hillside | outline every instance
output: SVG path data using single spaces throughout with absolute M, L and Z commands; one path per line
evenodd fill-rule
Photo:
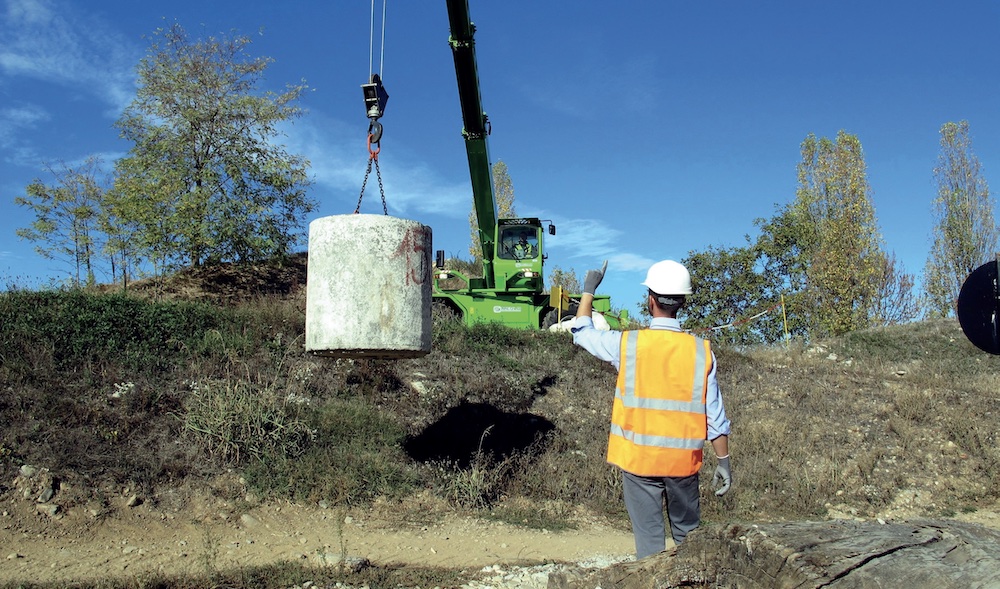
M 620 557 L 632 551 L 616 473 L 602 461 L 614 375 L 610 368 L 573 346 L 564 334 L 512 331 L 491 325 L 468 329 L 446 318 L 435 318 L 433 352 L 422 359 L 386 361 L 321 359 L 303 353 L 305 260 L 299 257 L 281 266 L 216 268 L 133 285 L 128 294 L 11 292 L 0 295 L 0 423 L 5 423 L 0 440 L 0 545 L 11 546 L 0 563 L 0 583 L 122 578 L 123 586 L 200 586 L 199 575 L 225 575 L 231 586 L 293 586 L 312 566 L 347 557 L 371 561 L 357 576 L 372 586 L 446 585 L 488 564 Z M 1000 361 L 968 344 L 955 321 L 944 320 L 855 333 L 835 340 L 748 350 L 717 349 L 720 381 L 735 431 L 731 439 L 735 488 L 720 501 L 702 488 L 705 523 L 774 522 L 840 518 L 903 520 L 918 517 L 970 519 L 1000 528 L 995 513 L 1000 490 L 995 420 L 1000 413 Z M 156 535 L 170 546 L 143 544 Z M 261 574 L 266 582 L 237 581 Z

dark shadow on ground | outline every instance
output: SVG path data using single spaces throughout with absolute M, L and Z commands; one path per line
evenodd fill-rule
M 526 450 L 537 442 L 543 444 L 547 434 L 555 429 L 554 424 L 543 417 L 528 413 L 507 413 L 487 404 L 465 402 L 450 409 L 442 418 L 428 426 L 423 432 L 404 441 L 404 449 L 412 459 L 422 462 L 443 461 L 451 463 L 460 468 L 467 468 L 480 450 L 487 457 L 499 460 Z

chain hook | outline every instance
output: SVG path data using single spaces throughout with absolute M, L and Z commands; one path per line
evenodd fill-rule
M 366 113 L 370 120 L 367 138 L 367 146 L 369 154 L 368 162 L 357 205 L 354 213 L 359 214 L 362 201 L 369 176 L 374 165 L 381 195 L 384 214 L 388 215 L 383 184 L 379 167 L 378 157 L 383 129 L 378 120 L 383 114 L 388 99 L 388 95 L 383 86 L 379 74 L 372 74 L 369 83 L 362 85 L 365 101 Z

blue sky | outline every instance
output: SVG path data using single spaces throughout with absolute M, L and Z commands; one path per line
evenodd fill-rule
M 858 135 L 864 148 L 877 218 L 887 248 L 919 279 L 929 247 L 940 125 L 966 119 L 987 180 L 998 186 L 1000 170 L 1000 4 L 991 1 L 699 2 L 552 2 L 471 0 L 484 106 L 492 123 L 491 156 L 508 164 L 519 214 L 554 220 L 559 233 L 548 241 L 549 264 L 581 273 L 609 259 L 608 275 L 601 290 L 630 310 L 644 293 L 640 284 L 650 263 L 665 258 L 681 259 L 693 250 L 742 244 L 744 234 L 756 235 L 754 221 L 794 198 L 800 142 L 810 133 L 833 138 L 840 129 Z M 264 81 L 273 90 L 304 79 L 311 89 L 300 103 L 309 112 L 284 130 L 287 149 L 310 158 L 318 209 L 309 219 L 353 212 L 365 172 L 367 126 L 360 87 L 370 74 L 370 1 L 270 1 L 1 0 L 0 15 L 0 279 L 28 286 L 68 275 L 66 264 L 42 259 L 13 232 L 33 221 L 27 210 L 12 203 L 35 177 L 50 182 L 44 163 L 76 164 L 94 154 L 111 163 L 130 148 L 111 126 L 135 93 L 134 67 L 145 54 L 152 31 L 176 21 L 194 38 L 233 32 L 252 36 L 251 54 L 274 58 Z M 435 248 L 467 257 L 471 195 L 444 1 L 387 0 L 382 75 L 389 94 L 380 162 L 390 214 L 432 226 Z M 381 213 L 377 184 L 369 183 L 362 212 Z M 380 32 L 376 30 L 375 70 L 379 70 Z

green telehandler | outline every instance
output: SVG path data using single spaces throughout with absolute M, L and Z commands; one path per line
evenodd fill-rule
M 535 218 L 498 218 L 487 143 L 491 125 L 482 107 L 474 41 L 475 27 L 470 18 L 468 0 L 447 0 L 450 29 L 450 44 L 453 51 L 469 166 L 483 262 L 482 277 L 471 277 L 448 267 L 443 251 L 437 251 L 435 259 L 433 301 L 458 316 L 468 325 L 484 322 L 497 322 L 513 327 L 534 329 L 547 328 L 574 314 L 579 294 L 566 294 L 557 288 L 546 294 L 543 269 L 547 256 L 544 250 L 544 234 L 555 234 L 555 226 L 550 222 Z M 613 315 L 609 295 L 597 295 L 594 300 L 594 311 L 603 315 L 611 328 L 619 328 L 627 318 L 626 310 Z

